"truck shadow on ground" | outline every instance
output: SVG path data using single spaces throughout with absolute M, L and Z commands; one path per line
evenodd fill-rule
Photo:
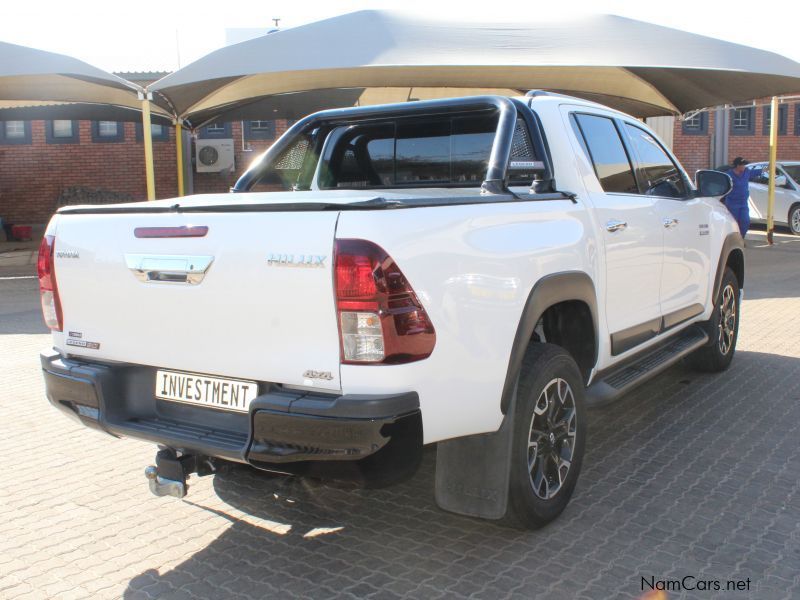
M 25 273 L 18 273 L 16 270 L 0 267 L 0 335 L 15 334 L 38 334 L 49 333 L 49 330 L 44 323 L 39 302 L 39 295 L 38 280 Z
M 713 577 L 750 577 L 754 582 L 767 581 L 770 564 L 758 542 L 733 553 L 725 551 L 725 540 L 735 539 L 742 524 L 761 515 L 778 515 L 772 525 L 784 526 L 781 515 L 800 476 L 800 452 L 795 441 L 800 416 L 800 359 L 764 353 L 738 352 L 732 369 L 721 375 L 697 374 L 684 365 L 676 366 L 609 407 L 589 410 L 589 437 L 583 471 L 573 500 L 558 520 L 540 531 L 518 531 L 490 522 L 461 517 L 438 510 L 433 497 L 435 449 L 426 450 L 421 468 L 410 480 L 386 489 L 368 490 L 299 478 L 267 475 L 245 467 L 233 467 L 214 476 L 214 491 L 234 513 L 231 526 L 202 550 L 168 572 L 145 571 L 131 580 L 124 598 L 331 597 L 462 597 L 615 597 L 621 594 L 641 596 L 641 574 L 700 574 L 705 568 Z M 764 527 L 764 540 L 772 534 Z

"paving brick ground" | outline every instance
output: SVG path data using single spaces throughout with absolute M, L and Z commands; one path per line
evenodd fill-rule
M 748 276 L 739 349 L 732 370 L 722 376 L 698 375 L 679 365 L 614 405 L 592 412 L 585 466 L 572 503 L 557 522 L 539 532 L 520 532 L 440 512 L 433 500 L 433 451 L 427 453 L 422 469 L 411 481 L 388 489 L 368 491 L 298 479 L 267 476 L 243 467 L 194 481 L 185 501 L 150 496 L 142 472 L 155 453 L 149 444 L 111 438 L 81 428 L 50 407 L 44 398 L 36 353 L 50 341 L 40 322 L 35 279 L 0 279 L 0 454 L 4 459 L 0 489 L 0 598 L 176 598 L 483 598 L 642 598 L 641 578 L 749 581 L 749 591 L 669 593 L 669 598 L 800 598 L 800 239 L 779 236 L 776 248 L 763 249 L 759 233 L 748 242 Z

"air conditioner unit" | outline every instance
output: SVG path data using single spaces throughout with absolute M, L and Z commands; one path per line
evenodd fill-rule
M 200 173 L 207 172 L 217 172 L 229 170 L 234 171 L 234 143 L 233 139 L 198 139 L 195 143 L 196 172 Z

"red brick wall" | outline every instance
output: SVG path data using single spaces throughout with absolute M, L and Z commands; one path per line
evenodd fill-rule
M 711 136 L 714 125 L 714 115 L 712 113 L 708 115 L 708 133 L 704 135 L 687 135 L 682 132 L 682 122 L 676 118 L 674 127 L 673 138 L 673 152 L 684 167 L 687 173 L 691 176 L 699 169 L 704 169 L 709 167 L 709 163 Z
M 56 208 L 58 197 L 65 188 L 77 186 L 131 195 L 136 200 L 146 200 L 146 189 L 143 142 L 135 140 L 135 123 L 125 123 L 125 141 L 117 143 L 92 143 L 90 121 L 79 121 L 80 144 L 47 144 L 45 136 L 45 121 L 30 121 L 32 138 L 30 144 L 14 145 L 0 145 L 0 216 L 6 222 L 20 224 L 46 224 Z M 235 151 L 235 171 L 231 173 L 193 173 L 195 193 L 227 192 L 252 161 L 272 144 L 274 140 L 246 140 L 243 151 L 241 122 L 233 122 L 232 129 Z M 153 141 L 156 195 L 159 199 L 177 196 L 176 152 L 174 129 L 169 129 L 169 141 Z M 286 121 L 276 121 L 276 138 L 288 129 Z
M 274 140 L 245 140 L 243 150 L 241 121 L 231 122 L 232 137 L 234 142 L 234 159 L 235 171 L 231 173 L 193 173 L 194 193 L 228 192 L 230 188 L 253 161 L 272 145 Z M 275 139 L 281 136 L 288 128 L 286 120 L 278 120 L 275 127 L 276 131 Z
M 755 111 L 755 136 L 730 136 L 729 151 L 730 160 L 737 156 L 741 156 L 750 161 L 765 161 L 769 159 L 769 136 L 762 134 L 764 122 L 764 112 L 762 106 L 758 106 Z M 778 136 L 778 160 L 800 160 L 800 136 L 795 135 L 796 112 L 800 105 L 791 102 L 788 109 L 788 120 L 786 134 Z M 763 98 L 756 101 L 760 105 L 769 103 L 770 98 Z
M 674 129 L 673 151 L 689 173 L 692 174 L 697 169 L 721 166 L 709 164 L 710 156 L 710 146 L 715 125 L 713 112 L 709 112 L 709 126 L 707 135 L 687 135 L 682 132 L 682 123 L 676 118 Z M 735 156 L 741 156 L 750 161 L 764 161 L 769 159 L 769 136 L 763 134 L 764 114 L 763 106 L 769 104 L 770 98 L 756 99 L 754 135 L 729 135 L 728 156 L 731 162 Z M 795 135 L 795 125 L 798 117 L 797 112 L 800 108 L 800 103 L 789 103 L 786 134 L 778 136 L 778 160 L 800 160 L 800 135 Z M 725 127 L 730 127 L 730 123 L 725 123 Z
M 0 145 L 0 216 L 7 222 L 22 224 L 41 224 L 47 222 L 55 209 L 58 197 L 65 188 L 75 186 L 97 189 L 131 195 L 135 199 L 146 199 L 146 189 L 143 142 L 135 140 L 135 124 L 125 123 L 125 141 L 117 143 L 92 143 L 91 138 L 91 121 L 79 121 L 80 144 L 48 144 L 45 139 L 45 121 L 30 121 L 32 143 L 20 145 Z M 177 183 L 174 131 L 170 131 L 170 141 L 154 141 L 155 184 L 158 197 L 168 197 L 176 195 Z
M 81 144 L 47 144 L 45 138 L 45 121 L 31 121 L 32 144 L 22 145 L 0 145 L 0 216 L 7 222 L 22 224 L 42 224 L 47 222 L 56 207 L 56 201 L 64 188 L 76 186 L 128 194 L 143 201 L 146 197 L 143 143 L 135 140 L 135 124 L 125 123 L 125 143 L 92 143 L 90 121 L 79 122 Z M 227 192 L 252 161 L 271 145 L 274 140 L 246 140 L 243 149 L 241 121 L 231 123 L 235 150 L 235 171 L 231 173 L 193 173 L 194 193 Z M 684 135 L 680 121 L 675 121 L 673 151 L 690 174 L 698 169 L 719 166 L 709 164 L 711 139 L 715 126 L 713 113 L 709 113 L 708 133 L 704 135 Z M 174 131 L 170 130 L 170 141 L 154 141 L 154 155 L 157 198 L 174 197 L 177 193 L 177 184 Z M 751 161 L 759 161 L 768 159 L 768 136 L 763 135 L 763 108 L 757 105 L 755 112 L 755 135 L 729 136 L 729 157 L 742 156 Z M 795 125 L 800 104 L 789 105 L 787 134 L 779 137 L 778 158 L 785 160 L 800 160 L 800 136 L 795 134 Z M 286 121 L 276 121 L 276 138 L 288 128 Z M 757 100 L 756 105 L 768 104 L 769 98 Z

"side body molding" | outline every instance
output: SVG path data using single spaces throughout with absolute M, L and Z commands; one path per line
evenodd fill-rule
M 534 285 L 528 298 L 519 323 L 511 351 L 508 369 L 501 398 L 501 411 L 506 414 L 515 386 L 516 379 L 526 350 L 538 322 L 542 315 L 549 307 L 564 301 L 581 301 L 588 305 L 591 312 L 594 329 L 594 363 L 597 359 L 599 337 L 598 332 L 597 298 L 594 285 L 589 275 L 580 271 L 569 271 L 545 276 Z

